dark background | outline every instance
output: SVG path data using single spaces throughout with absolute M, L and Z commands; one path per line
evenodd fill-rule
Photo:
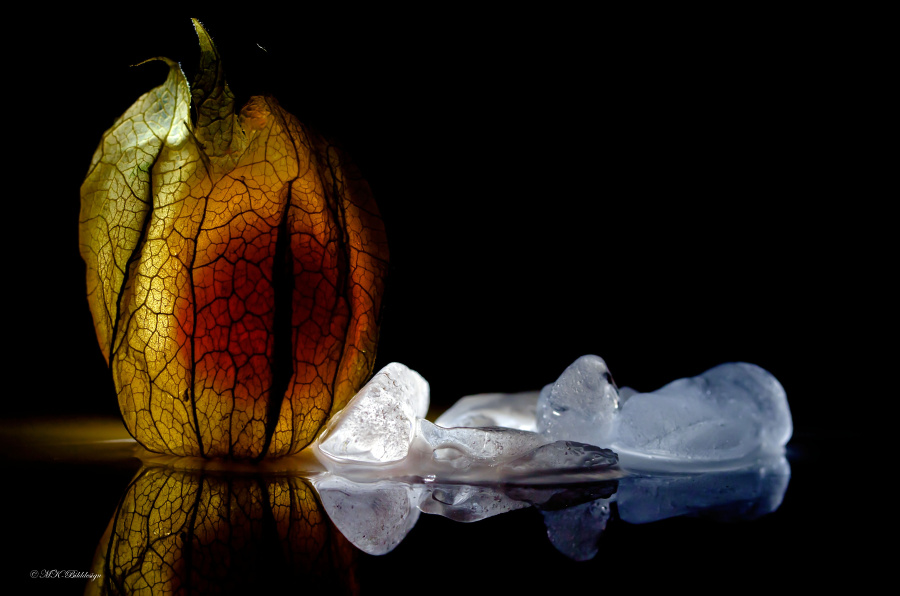
M 430 380 L 433 406 L 446 407 L 467 393 L 539 389 L 582 354 L 604 356 L 619 384 L 647 390 L 727 361 L 751 361 L 775 373 L 787 390 L 798 432 L 855 427 L 855 418 L 840 407 L 858 371 L 868 366 L 855 333 L 876 308 L 858 299 L 868 295 L 870 237 L 861 233 L 865 220 L 880 220 L 861 162 L 870 121 L 868 71 L 861 70 L 859 40 L 811 15 L 496 13 L 429 12 L 361 13 L 340 7 L 327 10 L 222 14 L 197 12 L 218 45 L 239 106 L 252 94 L 272 93 L 295 116 L 344 143 L 372 187 L 387 229 L 391 260 L 378 361 L 402 361 Z M 78 189 L 102 134 L 134 100 L 166 77 L 163 63 L 128 66 L 158 55 L 178 60 L 191 81 L 199 54 L 189 14 L 71 14 L 53 17 L 7 41 L 7 242 L 11 249 L 5 285 L 17 361 L 9 376 L 9 414 L 117 413 L 115 396 L 93 334 L 77 243 Z
M 884 74 L 871 64 L 884 42 L 867 25 L 842 14 L 662 12 L 637 9 L 633 13 L 473 12 L 437 7 L 428 11 L 360 13 L 347 7 L 282 11 L 262 4 L 224 15 L 206 11 L 158 16 L 163 7 L 111 14 L 50 12 L 7 22 L 4 50 L 5 235 L 4 330 L 12 359 L 5 369 L 3 415 L 9 418 L 117 414 L 116 398 L 90 322 L 77 239 L 79 187 L 102 134 L 134 100 L 166 77 L 162 63 L 128 67 L 156 55 L 180 61 L 191 81 L 199 54 L 189 16 L 202 19 L 218 46 L 239 106 L 252 94 L 272 93 L 286 109 L 344 144 L 371 185 L 387 229 L 392 254 L 377 366 L 398 360 L 421 372 L 431 384 L 433 406 L 446 407 L 467 393 L 539 389 L 580 355 L 595 352 L 606 359 L 618 383 L 646 391 L 726 361 L 751 361 L 776 374 L 787 390 L 796 429 L 790 453 L 793 477 L 781 509 L 754 522 L 730 525 L 681 518 L 638 527 L 612 522 L 592 563 L 573 564 L 551 548 L 536 510 L 507 514 L 468 526 L 425 515 L 404 543 L 387 558 L 365 558 L 361 573 L 373 584 L 408 573 L 410 583 L 446 590 L 474 579 L 474 569 L 491 568 L 491 581 L 518 588 L 560 581 L 622 587 L 720 586 L 723 580 L 751 588 L 831 586 L 872 576 L 869 514 L 856 506 L 858 459 L 872 425 L 865 399 L 888 399 L 875 378 L 883 364 L 870 338 L 888 335 L 881 282 L 897 272 L 877 262 L 887 251 L 885 194 L 874 181 L 887 162 L 880 149 Z M 22 561 L 9 566 L 20 581 L 29 568 L 86 569 L 100 534 L 139 463 L 38 462 L 20 450 L 4 466 L 9 483 L 29 489 L 2 491 Z M 58 594 L 60 584 L 39 586 Z

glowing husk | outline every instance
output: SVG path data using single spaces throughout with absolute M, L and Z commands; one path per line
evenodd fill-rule
M 311 131 L 269 97 L 252 97 L 236 115 L 215 47 L 202 25 L 194 21 L 201 47 L 200 72 L 191 90 L 178 65 L 164 58 L 170 70 L 166 82 L 144 95 L 104 134 L 81 190 L 80 245 L 87 268 L 88 298 L 100 344 L 112 372 L 123 417 L 130 433 L 149 450 L 177 455 L 241 458 L 280 456 L 298 452 L 313 439 L 329 415 L 343 407 L 373 371 L 381 299 L 388 257 L 384 228 L 368 186 L 341 149 Z

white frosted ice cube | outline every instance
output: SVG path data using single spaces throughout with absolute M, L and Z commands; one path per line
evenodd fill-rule
M 780 451 L 790 438 L 792 431 L 791 417 L 784 390 L 776 378 L 760 367 L 745 363 L 730 363 L 718 366 L 696 377 L 677 380 L 654 392 L 634 394 L 622 405 L 609 446 L 621 455 L 623 465 L 647 467 L 639 460 L 657 460 L 653 465 L 682 462 L 694 463 L 736 461 L 760 454 Z
M 463 397 L 434 422 L 438 425 L 446 428 L 457 427 L 486 427 L 491 426 L 511 428 L 529 431 L 536 431 L 536 406 L 539 394 L 538 391 L 511 394 L 495 393 L 481 394 Z
M 568 367 L 554 384 L 546 386 L 541 392 L 537 405 L 537 430 L 552 440 L 572 440 L 606 447 L 613 428 L 614 417 L 619 407 L 618 392 L 604 360 L 598 356 L 588 355 L 581 357 Z
M 626 386 L 618 388 L 619 394 L 619 407 L 621 408 L 624 403 L 633 395 L 640 393 L 633 388 Z
M 417 420 L 424 417 L 427 412 L 429 400 L 429 384 L 418 373 L 399 363 L 390 363 L 375 375 L 342 410 L 331 419 L 318 441 L 318 448 L 326 455 L 337 460 L 361 463 L 387 463 L 400 461 L 407 457 L 409 448 L 417 429 Z

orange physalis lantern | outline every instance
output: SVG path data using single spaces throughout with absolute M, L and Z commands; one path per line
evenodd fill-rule
M 307 128 L 270 97 L 254 97 L 236 114 L 216 48 L 200 23 L 194 20 L 201 47 L 200 70 L 191 89 L 178 65 L 164 58 L 170 69 L 166 81 L 137 100 L 103 136 L 81 189 L 80 246 L 87 268 L 88 297 L 100 346 L 111 369 L 122 415 L 130 433 L 148 450 L 184 456 L 243 458 L 277 457 L 298 452 L 311 442 L 327 418 L 345 405 L 372 373 L 388 253 L 384 228 L 369 188 L 342 150 Z

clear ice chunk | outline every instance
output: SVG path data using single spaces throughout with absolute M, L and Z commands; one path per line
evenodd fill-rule
M 559 441 L 548 444 L 546 437 L 534 432 L 495 427 L 471 428 L 462 427 L 445 428 L 432 424 L 426 420 L 419 420 L 420 448 L 424 459 L 428 459 L 430 449 L 430 464 L 420 464 L 419 469 L 429 469 L 434 473 L 445 477 L 454 476 L 467 479 L 465 472 L 479 473 L 491 470 L 494 479 L 510 482 L 526 477 L 532 480 L 545 476 L 599 472 L 616 464 L 618 456 L 610 450 L 572 441 Z
M 318 441 L 318 448 L 326 455 L 336 460 L 363 463 L 381 464 L 400 461 L 406 458 L 417 429 L 417 420 L 426 416 L 429 403 L 429 384 L 419 374 L 400 363 L 390 363 L 375 375 L 344 408 L 330 420 Z
M 541 391 L 536 410 L 538 431 L 552 440 L 571 440 L 595 445 L 608 446 L 613 427 L 614 417 L 619 407 L 618 391 L 604 360 L 598 356 L 587 355 L 581 357 L 568 367 L 554 384 L 547 386 Z
M 539 391 L 509 394 L 495 393 L 481 394 L 463 397 L 437 419 L 434 423 L 445 428 L 458 427 L 503 427 L 536 432 L 536 408 Z
M 426 443 L 422 447 L 423 451 L 430 451 L 429 456 L 436 464 L 444 464 L 455 470 L 465 470 L 476 466 L 488 466 L 493 467 L 513 460 L 547 443 L 547 439 L 537 433 L 497 427 L 467 428 L 444 428 L 431 423 L 426 420 L 419 420 L 419 437 Z
M 606 444 L 620 455 L 623 465 L 637 465 L 646 469 L 684 462 L 701 469 L 705 463 L 744 461 L 748 458 L 782 451 L 792 433 L 792 421 L 784 389 L 774 376 L 758 366 L 745 363 L 730 363 L 715 367 L 696 377 L 677 380 L 651 393 L 635 393 L 620 407 L 611 437 L 597 444 Z
M 616 465 L 618 459 L 617 454 L 611 450 L 573 441 L 556 441 L 536 448 L 524 455 L 502 466 L 504 474 L 513 475 L 529 476 L 544 473 L 553 473 L 560 474 L 603 469 Z
M 445 428 L 423 419 L 428 407 L 428 384 L 420 375 L 401 364 L 393 363 L 378 372 L 328 424 L 312 450 L 328 471 L 367 481 L 412 476 L 462 480 L 503 480 L 506 476 L 514 479 L 533 474 L 593 473 L 616 464 L 616 455 L 610 451 L 572 441 L 556 441 L 536 432 L 498 426 Z M 536 396 L 520 396 L 511 400 L 519 404 L 537 402 Z M 492 408 L 509 400 L 493 400 Z

